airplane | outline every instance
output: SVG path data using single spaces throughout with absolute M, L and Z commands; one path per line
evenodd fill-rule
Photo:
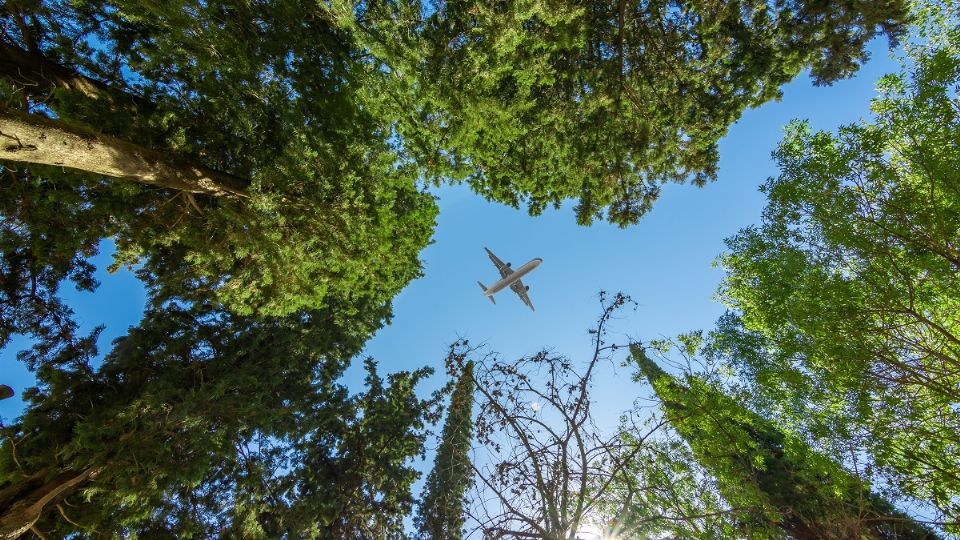
M 478 281 L 477 283 L 483 291 L 484 295 L 488 297 L 495 305 L 494 296 L 496 293 L 509 286 L 531 310 L 535 311 L 534 307 L 527 294 L 530 288 L 522 283 L 521 278 L 532 271 L 543 262 L 541 258 L 535 258 L 525 264 L 516 270 L 511 269 L 511 263 L 504 263 L 485 246 L 486 252 L 491 260 L 498 269 L 501 275 L 501 279 L 488 288 Z

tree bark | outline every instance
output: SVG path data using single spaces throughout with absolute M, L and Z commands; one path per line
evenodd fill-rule
M 64 471 L 45 483 L 43 472 L 25 478 L 18 483 L 3 489 L 0 494 L 0 540 L 13 540 L 30 530 L 48 506 L 70 495 L 94 478 L 103 469 L 91 467 L 82 471 Z
M 29 52 L 9 43 L 0 42 L 0 75 L 9 79 L 26 93 L 30 97 L 45 97 L 52 89 L 57 88 L 78 92 L 92 99 L 113 101 L 121 97 L 133 104 L 142 105 L 144 100 L 138 96 L 113 89 L 107 84 L 84 76 L 72 69 L 61 65 L 48 59 L 38 52 Z
M 111 177 L 128 179 L 142 183 L 177 190 L 216 196 L 232 195 L 247 196 L 248 180 L 224 173 L 119 139 L 82 130 L 43 117 L 3 109 L 0 113 L 0 160 L 59 166 Z

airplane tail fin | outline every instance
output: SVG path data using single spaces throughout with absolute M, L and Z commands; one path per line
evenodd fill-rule
M 481 289 L 486 293 L 487 288 L 480 282 L 479 281 L 477 282 Z M 495 304 L 495 301 L 492 295 L 491 296 L 487 296 L 491 301 L 491 302 Z

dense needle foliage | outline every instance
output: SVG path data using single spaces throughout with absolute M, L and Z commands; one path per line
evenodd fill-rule
M 742 534 L 749 538 L 780 537 L 771 530 L 773 526 L 795 539 L 913 539 L 934 540 L 939 537 L 926 528 L 915 523 L 885 500 L 871 491 L 870 487 L 829 458 L 814 451 L 800 438 L 786 434 L 770 421 L 747 409 L 715 387 L 696 377 L 688 377 L 684 383 L 668 374 L 648 357 L 641 345 L 631 345 L 631 354 L 642 375 L 652 386 L 672 426 L 687 442 L 700 464 L 716 478 L 720 491 L 729 505 L 739 510 L 739 531 L 727 533 Z
M 658 198 L 662 183 L 691 181 L 699 186 L 717 177 L 717 142 L 745 110 L 777 98 L 782 86 L 808 67 L 819 85 L 851 75 L 866 57 L 864 45 L 877 34 L 896 39 L 903 31 L 908 12 L 901 0 L 858 0 L 846 2 L 741 0 L 720 2 L 683 0 L 597 2 L 523 0 L 508 2 L 477 0 L 465 2 L 431 2 L 431 15 L 420 21 L 417 7 L 370 13 L 366 21 L 380 50 L 399 74 L 416 77 L 418 116 L 403 119 L 417 123 L 402 132 L 421 162 L 444 177 L 465 178 L 474 190 L 489 199 L 515 206 L 525 204 L 533 215 L 570 199 L 578 200 L 575 217 L 583 225 L 602 217 L 623 227 L 638 221 Z M 421 50 L 410 53 L 410 35 L 423 34 Z M 408 32 L 395 39 L 397 25 Z
M 173 305 L 147 313 L 141 325 L 116 342 L 99 367 L 94 367 L 95 341 L 88 339 L 33 351 L 40 386 L 27 394 L 28 408 L 20 422 L 6 429 L 0 466 L 0 522 L 4 536 L 24 525 L 12 521 L 17 505 L 32 501 L 60 485 L 63 491 L 40 509 L 36 529 L 59 536 L 71 531 L 111 536 L 140 531 L 164 531 L 172 537 L 207 536 L 203 531 L 236 528 L 247 537 L 275 537 L 278 531 L 323 532 L 326 537 L 368 537 L 368 531 L 398 531 L 413 502 L 409 487 L 418 475 L 408 461 L 422 452 L 425 422 L 433 420 L 433 400 L 419 400 L 413 390 L 426 371 L 391 375 L 386 385 L 369 362 L 366 392 L 354 397 L 336 381 L 379 320 L 354 320 L 351 327 L 338 326 L 336 308 L 279 319 L 253 319 L 203 307 L 185 308 Z M 327 490 L 327 483 L 335 483 L 342 491 Z
M 462 538 L 465 519 L 466 491 L 472 483 L 473 469 L 470 458 L 471 443 L 473 438 L 473 417 L 474 385 L 473 362 L 467 362 L 461 370 L 452 394 L 433 468 L 427 478 L 423 494 L 419 503 L 417 525 L 421 535 L 426 540 L 458 540 Z
M 164 182 L 113 186 L 127 181 L 39 165 L 7 164 L 5 171 L 12 188 L 3 192 L 5 235 L 38 237 L 54 212 L 81 219 L 75 239 L 62 230 L 56 243 L 57 261 L 45 260 L 43 251 L 27 256 L 41 260 L 24 264 L 11 252 L 8 289 L 13 297 L 24 297 L 36 277 L 43 283 L 62 275 L 80 275 L 97 235 L 116 237 L 118 263 L 136 264 L 157 303 L 169 298 L 212 298 L 238 314 L 283 315 L 302 308 L 323 308 L 328 297 L 384 306 L 403 285 L 419 273 L 418 253 L 428 242 L 436 209 L 432 199 L 416 187 L 417 171 L 403 160 L 389 140 L 391 119 L 379 104 L 382 86 L 390 82 L 363 54 L 348 32 L 337 28 L 323 7 L 284 3 L 118 2 L 14 3 L 4 12 L 4 105 L 53 119 L 50 139 L 61 129 L 106 136 L 159 153 L 174 164 L 202 167 L 235 177 L 248 185 L 244 196 L 193 194 L 164 186 Z M 39 185 L 45 193 L 64 192 L 51 200 L 28 193 Z M 133 154 L 114 156 L 118 164 L 133 160 Z M 72 86 L 49 74 L 63 72 Z M 97 216 L 113 218 L 98 227 Z M 33 239 L 6 248 L 12 252 Z M 47 277 L 47 264 L 59 270 Z
M 5 429 L 0 478 L 0 533 L 13 537 L 31 527 L 47 535 L 207 537 L 215 531 L 233 530 L 237 536 L 273 538 L 281 534 L 349 538 L 398 535 L 413 502 L 409 487 L 418 475 L 409 461 L 422 451 L 425 423 L 432 420 L 432 402 L 417 398 L 414 387 L 426 372 L 391 375 L 386 383 L 370 368 L 365 392 L 352 396 L 336 380 L 366 339 L 389 318 L 391 298 L 420 271 L 418 253 L 430 239 L 436 207 L 416 185 L 417 174 L 390 143 L 390 119 L 378 107 L 380 70 L 366 63 L 349 34 L 335 27 L 320 6 L 291 3 L 14 2 L 3 8 L 2 65 L 4 106 L 46 121 L 52 136 L 68 131 L 104 136 L 159 153 L 171 163 L 228 174 L 248 185 L 242 197 L 193 193 L 136 178 L 118 179 L 70 168 L 5 163 L 2 208 L 2 343 L 17 333 L 33 335 L 37 345 L 20 356 L 39 377 L 23 419 Z M 116 241 L 118 264 L 132 264 L 148 287 L 151 302 L 144 320 L 99 361 L 93 336 L 80 336 L 56 290 L 66 278 L 84 290 L 95 289 L 91 257 L 104 237 Z M 319 488 L 332 483 L 344 487 L 341 493 Z

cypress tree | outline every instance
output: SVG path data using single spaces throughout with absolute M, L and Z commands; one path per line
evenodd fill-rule
M 419 475 L 410 463 L 423 449 L 425 423 L 434 417 L 434 400 L 417 398 L 418 383 L 431 372 L 427 369 L 380 376 L 373 361 L 366 360 L 365 390 L 356 395 L 339 380 L 352 358 L 381 321 L 382 313 L 365 307 L 360 316 L 346 317 L 357 305 L 272 319 L 240 316 L 205 306 L 170 305 L 147 312 L 139 325 L 114 342 L 112 351 L 100 358 L 96 346 L 97 334 L 67 342 L 52 338 L 20 354 L 28 364 L 37 366 L 37 386 L 22 393 L 27 406 L 23 416 L 0 432 L 0 539 L 12 540 L 33 529 L 50 538 L 84 537 L 209 538 L 224 530 L 229 538 L 395 538 L 414 505 L 411 486 Z
M 716 477 L 722 494 L 731 506 L 755 509 L 745 526 L 773 524 L 795 539 L 936 539 L 940 536 L 896 509 L 889 501 L 870 491 L 870 486 L 843 469 L 839 463 L 814 450 L 803 440 L 784 431 L 699 378 L 691 377 L 684 383 L 669 375 L 648 357 L 641 346 L 634 344 L 630 350 L 642 374 L 652 385 L 672 426 L 686 440 L 699 462 Z
M 433 468 L 427 479 L 416 522 L 422 537 L 431 540 L 457 540 L 462 538 L 464 519 L 464 494 L 471 481 L 472 469 L 468 453 L 472 436 L 472 415 L 474 386 L 473 373 L 473 361 L 466 364 L 451 396 L 450 406 L 444 426 L 440 445 L 438 449 Z

